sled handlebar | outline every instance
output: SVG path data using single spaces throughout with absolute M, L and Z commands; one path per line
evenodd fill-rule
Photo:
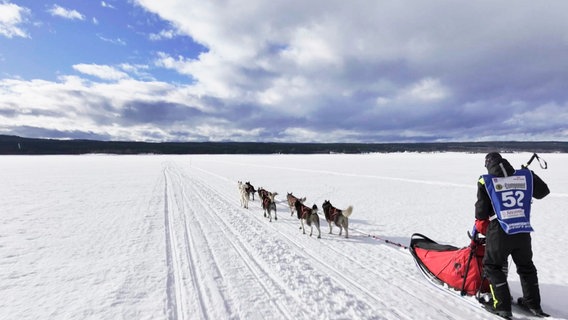
M 524 169 L 526 169 L 531 164 L 534 159 L 538 159 L 537 160 L 539 164 L 542 169 L 547 169 L 547 162 L 543 159 L 539 157 L 536 153 L 533 153 L 533 154 L 527 163 L 528 164 L 522 165 L 520 166 Z

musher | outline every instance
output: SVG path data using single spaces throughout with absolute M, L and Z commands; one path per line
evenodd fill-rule
M 486 242 L 485 255 L 483 261 L 483 270 L 490 283 L 492 300 L 484 307 L 489 311 L 504 318 L 512 318 L 511 303 L 511 296 L 506 273 L 508 258 L 510 254 L 516 265 L 522 288 L 523 296 L 518 299 L 518 304 L 529 310 L 534 314 L 540 316 L 549 316 L 541 309 L 541 300 L 537 274 L 537 270 L 532 259 L 533 255 L 530 232 L 534 231 L 530 223 L 531 204 L 532 198 L 541 199 L 551 193 L 546 183 L 532 171 L 526 168 L 515 170 L 508 161 L 496 152 L 486 154 L 485 163 L 488 174 L 482 175 L 477 184 L 477 200 L 475 204 L 475 227 L 478 232 L 486 236 Z

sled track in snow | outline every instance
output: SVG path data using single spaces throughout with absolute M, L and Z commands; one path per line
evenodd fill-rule
M 389 308 L 394 309 L 393 305 L 386 305 L 383 300 L 367 288 L 360 285 L 358 280 L 362 277 L 372 282 L 377 282 L 377 290 L 393 285 L 385 280 L 377 270 L 377 266 L 369 266 L 360 262 L 336 248 L 332 244 L 328 239 L 318 239 L 300 234 L 296 237 L 281 232 L 277 226 L 278 222 L 269 223 L 266 219 L 262 217 L 262 210 L 261 208 L 258 215 L 252 215 L 259 221 L 264 224 L 263 228 L 268 228 L 275 234 L 286 239 L 287 242 L 297 248 L 310 253 L 306 259 L 310 259 L 310 264 L 317 264 L 322 267 L 316 270 L 325 270 L 329 278 L 323 277 L 322 280 L 328 286 L 335 286 L 339 285 L 349 289 L 349 292 L 359 292 L 356 296 L 366 302 L 366 304 L 376 306 L 381 309 Z M 364 273 L 359 273 L 357 279 L 346 270 L 340 271 L 337 266 L 332 266 L 327 262 L 321 258 L 316 249 L 305 245 L 305 241 L 319 241 L 321 245 L 325 246 L 327 250 L 332 251 L 335 255 L 342 256 L 352 264 L 357 265 Z M 413 285 L 410 289 L 405 287 L 408 283 L 409 278 L 401 280 L 397 288 L 407 296 L 415 296 L 411 289 L 415 287 L 424 288 L 424 282 L 416 278 L 411 278 Z M 432 306 L 442 317 L 453 318 L 458 318 L 460 316 L 452 306 Z M 225 202 L 229 206 L 234 205 L 234 201 L 224 200 L 235 198 L 235 195 L 221 192 L 217 190 L 209 190 L 214 193 L 207 196 Z M 405 315 L 405 310 L 399 308 L 393 316 L 398 319 L 411 318 Z M 289 213 L 287 205 L 282 202 L 276 202 L 279 206 L 279 212 Z M 215 174 L 202 169 L 196 169 L 207 174 L 219 178 L 225 179 Z M 320 215 L 320 220 L 323 229 L 327 229 L 327 222 Z M 396 268 L 396 265 L 387 264 L 386 266 L 382 266 L 379 268 Z M 256 208 L 255 202 L 251 200 L 249 210 Z M 410 257 L 410 255 L 398 249 L 402 257 Z M 347 240 L 336 235 L 339 241 L 343 240 Z M 205 189 L 209 186 L 203 185 L 201 189 Z M 425 299 L 423 303 L 428 303 Z
M 392 287 L 393 283 L 384 279 L 384 275 L 381 275 L 381 270 L 397 268 L 397 263 L 402 264 L 408 262 L 414 266 L 409 253 L 398 248 L 389 248 L 399 252 L 401 258 L 409 257 L 409 261 L 401 261 L 384 265 L 367 265 L 361 262 L 337 248 L 332 244 L 337 241 L 350 241 L 335 234 L 333 239 L 315 239 L 299 233 L 297 237 L 281 232 L 277 226 L 279 222 L 268 222 L 262 215 L 262 208 L 252 200 L 249 204 L 249 210 L 254 210 L 257 206 L 260 210 L 259 215 L 253 213 L 253 217 L 263 224 L 262 228 L 268 228 L 274 233 L 285 238 L 287 242 L 300 249 L 307 252 L 310 260 L 322 266 L 319 270 L 325 269 L 327 274 L 334 276 L 332 281 L 346 288 L 350 288 L 349 292 L 360 292 L 357 296 L 370 305 L 378 306 L 379 309 L 388 308 L 396 311 L 395 315 L 396 319 L 413 318 L 406 316 L 407 307 L 396 308 L 391 304 L 386 305 L 384 301 L 372 292 L 388 287 Z M 317 247 L 305 246 L 305 241 L 319 241 L 320 245 L 324 246 L 335 255 L 340 256 L 365 272 L 354 277 L 346 270 L 340 271 L 337 266 L 332 266 L 319 256 Z M 396 300 L 399 295 L 402 299 L 409 296 L 421 300 L 424 304 L 428 304 L 430 300 L 417 296 L 413 289 L 417 288 L 434 293 L 438 291 L 425 285 L 423 279 L 417 273 L 417 277 L 404 278 L 397 282 L 396 289 L 404 294 L 397 293 L 392 300 Z M 450 304 L 442 304 L 437 306 L 428 306 L 435 309 L 441 318 L 456 319 L 464 316 Z M 230 194 L 216 190 L 211 191 L 215 194 L 208 196 L 220 199 L 236 199 L 236 194 Z M 365 287 L 360 285 L 358 280 L 362 277 L 378 284 L 371 291 Z M 277 201 L 278 212 L 284 212 L 287 219 L 289 210 L 286 201 Z M 227 179 L 203 169 L 194 168 L 212 177 L 219 178 L 223 180 Z M 327 224 L 324 217 L 320 215 L 321 230 L 327 230 Z M 352 231 L 363 234 L 353 228 Z M 236 201 L 230 201 L 233 206 Z M 408 287 L 409 281 L 412 285 Z M 330 281 L 328 278 L 323 280 Z M 326 233 L 322 232 L 322 236 Z
M 213 189 L 207 184 L 194 177 L 179 175 L 187 188 L 184 197 L 192 197 L 186 201 L 203 209 L 199 219 L 208 224 L 208 230 L 221 230 L 223 238 L 231 239 L 227 245 L 237 253 L 236 260 L 242 261 L 248 271 L 255 280 L 251 283 L 262 287 L 263 295 L 269 306 L 267 310 L 274 318 L 274 311 L 278 311 L 280 315 L 275 318 L 301 318 L 316 314 L 329 318 L 335 316 L 337 312 L 346 313 L 346 317 L 370 317 L 372 307 L 386 309 L 390 307 L 353 280 L 339 280 L 342 276 L 336 269 L 320 259 L 305 255 L 299 256 L 297 252 L 305 250 L 300 240 L 317 241 L 304 237 L 294 239 L 287 237 L 282 240 L 279 231 L 272 235 L 266 232 L 266 221 L 250 214 L 250 211 L 239 208 L 234 201 L 229 201 L 226 196 Z M 342 306 L 329 306 L 324 303 L 327 296 L 339 295 L 348 307 Z M 393 319 L 410 319 L 401 312 L 394 315 Z M 313 268 L 314 261 L 327 271 L 324 275 L 319 272 L 320 268 Z M 298 285 L 302 294 L 298 297 L 297 290 Z M 217 261 L 215 265 L 222 265 L 222 261 Z M 347 310 L 333 310 L 340 307 Z M 352 292 L 359 292 L 356 296 Z M 243 241 L 243 235 L 247 235 Z
M 256 281 L 262 288 L 270 304 L 272 304 L 283 318 L 288 319 L 294 319 L 294 317 L 286 307 L 278 300 L 277 296 L 273 296 L 272 292 L 286 292 L 285 288 L 274 278 L 266 270 L 251 254 L 249 249 L 246 244 L 239 240 L 238 234 L 233 230 L 231 226 L 224 221 L 215 209 L 219 207 L 214 207 L 204 199 L 214 200 L 208 194 L 204 193 L 204 186 L 196 183 L 191 185 L 194 192 L 199 195 L 198 199 L 202 207 L 208 209 L 207 211 L 215 215 L 214 223 L 223 233 L 229 239 L 236 239 L 239 241 L 232 241 L 228 244 L 238 253 L 238 256 L 246 266 L 246 267 L 254 277 Z
M 197 276 L 192 268 L 188 268 L 184 270 L 183 261 L 179 251 L 179 240 L 175 228 L 178 218 L 174 216 L 175 212 L 177 208 L 174 199 L 174 190 L 173 186 L 174 182 L 169 171 L 164 168 L 164 202 L 166 246 L 166 254 L 168 274 L 167 281 L 167 315 L 168 319 L 185 319 L 188 313 L 185 309 L 187 305 L 186 293 L 190 288 L 184 287 L 184 271 L 188 271 L 190 277 L 193 289 L 199 294 L 196 295 L 198 307 L 197 311 L 202 318 L 207 318 L 205 303 L 202 299 L 201 289 L 198 285 Z M 193 260 L 191 252 L 192 245 L 188 240 L 187 233 L 184 231 L 183 236 L 186 258 L 190 265 Z
M 203 222 L 197 218 L 201 210 L 191 206 L 191 202 L 188 197 L 183 179 L 178 170 L 168 167 L 164 171 L 167 194 L 165 196 L 166 210 L 166 243 L 168 262 L 168 270 L 170 275 L 168 279 L 168 314 L 170 319 L 209 319 L 228 318 L 232 312 L 231 306 L 223 303 L 227 300 L 219 285 L 209 285 L 204 279 L 212 283 L 224 280 L 216 264 L 207 261 L 214 255 L 207 241 L 207 233 L 203 226 Z M 200 267 L 201 263 L 206 263 L 206 267 Z
M 208 195 L 203 193 L 201 185 L 197 185 L 195 180 L 182 174 L 180 170 L 170 165 L 165 171 L 166 183 L 166 190 L 171 189 L 166 195 L 166 233 L 168 268 L 172 276 L 168 277 L 168 305 L 170 318 L 179 319 L 196 319 L 196 311 L 201 319 L 235 318 L 247 318 L 247 315 L 239 314 L 232 302 L 235 298 L 228 287 L 239 283 L 239 271 L 235 272 L 237 277 L 232 276 L 233 272 L 226 272 L 218 267 L 229 264 L 214 248 L 219 245 L 208 241 L 207 231 L 213 229 L 218 230 L 224 234 L 227 239 L 239 239 L 227 234 L 231 232 L 230 226 L 223 222 L 218 213 L 218 207 L 212 207 L 206 199 L 211 199 Z M 252 275 L 254 282 L 271 303 L 271 312 L 278 311 L 278 318 L 287 319 L 294 318 L 272 292 L 284 291 L 249 253 L 245 244 L 240 241 L 230 241 L 228 244 L 236 254 L 236 261 L 241 262 L 248 269 L 247 275 Z M 183 226 L 182 230 L 172 231 L 172 224 L 177 223 Z M 175 201 L 176 210 L 170 209 Z M 192 295 L 188 294 L 192 290 L 198 294 Z M 178 213 L 172 220 L 172 217 L 177 209 Z M 255 309 L 247 312 L 255 313 Z M 299 300 L 293 304 L 300 304 Z M 200 243 L 196 244 L 196 238 Z M 201 267 L 205 263 L 206 267 Z
M 203 169 L 170 162 L 164 166 L 164 218 L 168 275 L 167 282 L 166 312 L 168 319 L 229 319 L 268 318 L 284 319 L 315 318 L 415 319 L 418 314 L 437 314 L 436 318 L 445 319 L 464 318 L 464 308 L 457 308 L 451 303 L 432 304 L 428 295 L 440 296 L 439 292 L 426 284 L 420 275 L 408 277 L 409 264 L 414 268 L 410 255 L 399 248 L 384 246 L 385 250 L 368 250 L 369 241 L 357 236 L 346 239 L 335 234 L 330 237 L 326 220 L 321 214 L 322 239 L 301 234 L 298 220 L 289 216 L 286 201 L 277 201 L 277 210 L 281 215 L 280 220 L 270 222 L 264 217 L 259 201 L 251 201 L 248 209 L 240 208 L 236 182 Z M 411 304 L 405 303 L 408 299 L 415 301 Z M 328 254 L 335 257 L 331 260 L 327 259 Z M 254 308 L 241 308 L 253 304 Z
M 176 280 L 174 273 L 173 251 L 172 242 L 171 228 L 168 204 L 168 195 L 167 178 L 164 170 L 164 219 L 166 258 L 167 267 L 166 294 L 166 311 L 168 319 L 177 319 Z
M 208 199 L 211 201 L 203 203 L 204 206 L 209 206 L 210 212 L 215 212 L 215 209 L 222 205 L 227 211 L 234 210 L 234 205 L 228 201 L 226 196 L 221 193 L 211 189 L 205 184 L 199 181 L 194 181 L 199 187 L 195 189 L 200 193 L 199 199 Z M 261 283 L 267 279 L 269 283 L 273 283 L 280 287 L 279 290 L 284 292 L 289 297 L 294 295 L 286 290 L 285 286 L 276 283 L 282 281 L 277 278 L 273 277 L 260 266 L 260 262 L 250 256 L 249 249 L 244 249 L 246 245 L 239 241 L 239 244 L 232 243 L 233 246 L 242 247 L 241 256 L 251 263 L 247 263 L 251 269 L 259 270 L 260 276 L 257 273 L 257 278 Z M 307 270 L 311 272 L 315 271 L 312 265 L 314 261 L 314 256 L 302 257 L 302 265 L 297 270 L 287 269 L 294 272 L 288 276 L 292 279 L 305 277 L 305 275 L 299 274 L 303 270 Z M 225 234 L 230 238 L 240 239 L 242 232 L 248 232 L 245 230 L 232 230 L 232 226 L 223 220 L 218 213 L 214 213 L 219 217 L 218 221 L 224 221 L 218 224 L 219 228 L 226 230 Z M 373 298 L 375 304 L 382 305 L 386 308 L 382 300 L 374 298 L 372 294 L 356 284 L 354 281 L 349 281 L 349 285 L 354 289 L 359 290 L 363 296 L 368 296 Z M 321 276 L 321 282 L 319 290 L 326 287 L 330 287 L 336 290 L 342 290 L 332 283 L 325 276 Z M 329 273 L 340 276 L 334 268 L 321 260 L 315 258 L 316 261 L 330 271 Z M 303 250 L 305 248 L 297 240 L 286 237 L 289 243 Z M 265 219 L 256 220 L 256 224 L 261 223 L 257 228 L 254 228 L 256 232 L 265 228 L 264 224 L 268 223 Z M 354 304 L 358 305 L 358 308 L 366 308 L 354 297 L 350 297 Z M 312 292 L 309 296 L 317 296 L 322 294 L 317 292 Z M 219 205 L 214 207 L 209 204 L 216 201 Z M 406 318 L 398 313 L 397 319 Z M 297 299 L 296 304 L 302 304 L 302 301 Z M 267 237 L 268 235 L 259 234 L 260 237 Z M 302 317 L 306 315 L 302 313 L 296 316 Z M 249 224 L 245 224 L 247 228 L 251 228 Z M 243 214 L 251 215 L 248 211 Z M 242 214 L 240 208 L 238 214 Z M 304 240 L 314 240 L 304 238 Z M 282 311 L 282 306 L 278 309 Z M 269 292 L 267 288 L 265 292 Z M 267 277 L 270 278 L 262 280 Z M 315 289 L 311 288 L 312 291 Z
M 332 282 L 341 284 L 348 288 L 353 292 L 361 292 L 356 297 L 366 297 L 365 300 L 370 304 L 378 305 L 381 308 L 395 308 L 391 305 L 388 305 L 370 290 L 358 284 L 360 278 L 373 278 L 373 281 L 377 282 L 377 288 L 384 288 L 394 285 L 383 278 L 376 268 L 384 270 L 385 266 L 369 266 L 362 263 L 329 244 L 329 239 L 318 239 L 314 236 L 311 237 L 298 233 L 298 237 L 291 237 L 286 234 L 282 233 L 280 235 L 284 237 L 291 243 L 297 247 L 310 253 L 309 259 L 327 269 L 329 274 L 332 278 Z M 331 251 L 354 264 L 358 265 L 365 273 L 360 274 L 358 279 L 353 278 L 348 272 L 342 272 L 322 259 L 318 258 L 318 254 L 315 250 L 303 245 L 302 241 L 320 241 Z M 396 288 L 410 296 L 416 295 L 404 286 L 410 279 L 418 287 L 424 288 L 424 282 L 411 278 L 405 278 Z M 440 315 L 445 315 L 448 319 L 459 318 L 459 314 L 450 308 L 444 307 L 435 307 Z M 396 319 L 414 319 L 404 314 L 405 310 L 399 309 L 395 316 Z M 260 216 L 259 219 L 268 224 L 267 227 L 278 233 L 278 229 Z M 321 229 L 328 224 L 324 217 L 320 216 Z M 410 255 L 396 248 L 392 248 L 398 251 L 402 257 L 410 257 Z M 280 209 L 287 209 L 287 203 L 282 203 Z M 394 268 L 393 266 L 387 265 L 386 268 Z M 339 242 L 345 238 L 340 238 Z M 221 196 L 226 198 L 226 195 Z

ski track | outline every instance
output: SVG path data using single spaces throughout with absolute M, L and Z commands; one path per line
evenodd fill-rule
M 179 198 L 176 207 L 191 207 L 177 219 L 182 219 L 185 229 L 182 241 L 169 241 L 175 248 L 171 252 L 186 251 L 189 260 L 188 267 L 180 263 L 172 263 L 171 270 L 187 267 L 197 270 L 191 272 L 191 284 L 186 282 L 175 286 L 177 292 L 199 291 L 193 303 L 185 301 L 184 305 L 193 305 L 187 310 L 177 307 L 178 319 L 184 319 L 198 310 L 203 318 L 268 318 L 287 319 L 312 317 L 326 319 L 361 318 L 370 319 L 412 319 L 426 311 L 440 319 L 454 319 L 463 317 L 463 310 L 457 309 L 455 305 L 442 303 L 433 305 L 414 290 L 426 291 L 431 294 L 441 294 L 434 288 L 428 288 L 420 275 L 406 279 L 403 272 L 395 284 L 381 276 L 381 272 L 400 273 L 399 268 L 413 266 L 412 258 L 408 252 L 397 247 L 384 246 L 387 250 L 383 256 L 373 259 L 382 261 L 380 265 L 367 265 L 354 257 L 367 255 L 364 248 L 347 254 L 334 245 L 339 241 L 352 241 L 336 234 L 324 239 L 329 229 L 324 217 L 320 216 L 322 239 L 301 234 L 293 235 L 281 231 L 282 225 L 296 229 L 299 225 L 298 219 L 287 217 L 288 207 L 286 201 L 277 201 L 278 212 L 283 213 L 286 218 L 270 223 L 263 215 L 259 202 L 251 200 L 249 210 L 240 208 L 237 198 L 236 183 L 224 177 L 197 167 L 186 168 L 170 162 L 165 170 L 167 183 L 173 191 L 168 191 L 167 198 Z M 258 286 L 258 308 L 254 311 L 239 310 L 234 301 L 241 298 L 238 293 L 238 286 Z M 207 248 L 207 252 L 195 255 L 195 239 L 226 239 L 223 245 L 205 240 L 203 246 Z M 346 261 L 345 265 L 330 265 L 322 254 L 322 250 Z M 390 299 L 375 293 L 395 286 Z M 234 193 L 213 185 L 235 183 Z M 203 280 L 211 271 L 213 267 L 217 280 L 209 280 L 214 288 Z M 204 291 L 204 287 L 217 291 L 217 301 Z M 200 266 L 201 260 L 214 259 L 206 268 Z M 232 264 L 238 264 L 240 272 L 225 269 Z M 410 297 L 417 301 L 416 307 L 405 302 Z M 180 282 L 182 272 L 176 271 L 176 283 Z M 373 283 L 373 286 L 363 286 L 358 283 Z M 189 229 L 198 224 L 197 232 Z M 235 277 L 245 272 L 246 276 Z M 356 270 L 348 270 L 355 265 Z M 216 183 L 210 183 L 212 177 Z M 227 256 L 233 257 L 227 261 Z

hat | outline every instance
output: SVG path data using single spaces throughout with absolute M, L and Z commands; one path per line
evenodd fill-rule
M 492 153 L 488 153 L 485 157 L 485 167 L 488 168 L 498 163 L 502 160 L 502 156 L 497 152 L 490 152 Z

